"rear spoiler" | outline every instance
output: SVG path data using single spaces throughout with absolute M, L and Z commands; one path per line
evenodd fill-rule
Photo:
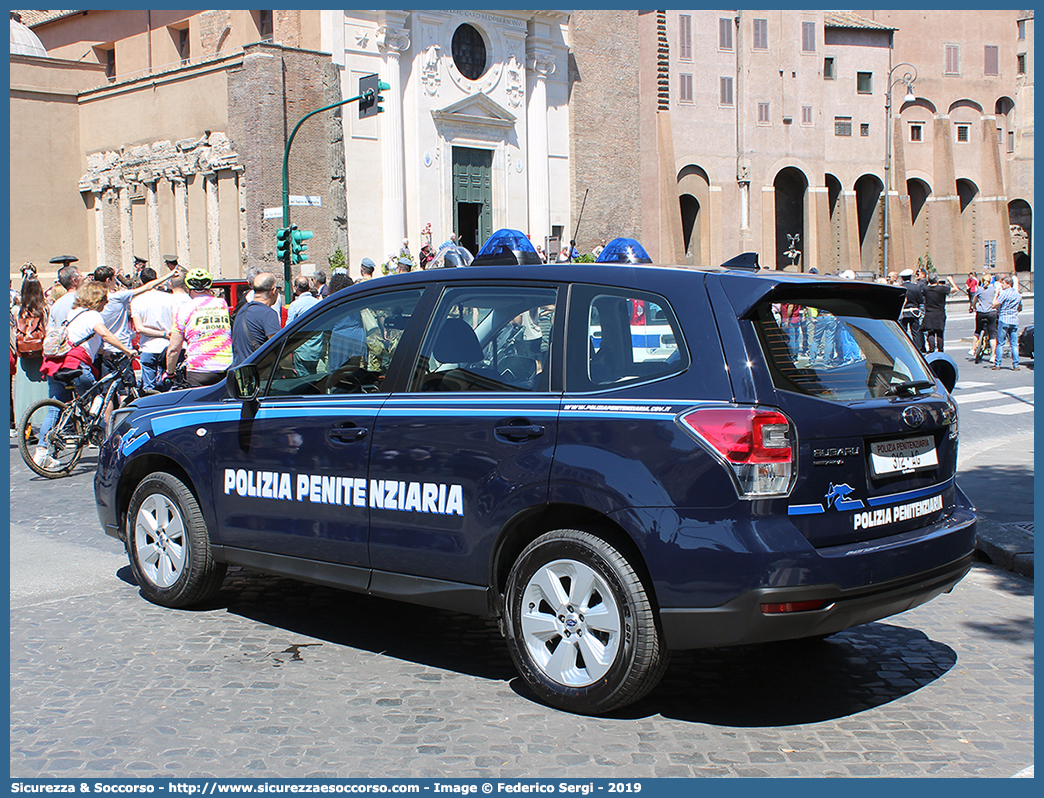
M 836 313 L 850 312 L 854 314 L 874 318 L 898 320 L 905 298 L 905 290 L 899 287 L 877 283 L 870 283 L 762 269 L 754 277 L 723 273 L 718 276 L 722 286 L 739 319 L 750 317 L 756 306 L 763 302 L 778 303 L 794 302 L 799 303 L 851 303 L 849 312 L 839 306 Z

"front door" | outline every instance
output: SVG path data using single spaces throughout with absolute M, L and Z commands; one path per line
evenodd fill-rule
M 453 147 L 453 201 L 454 215 L 453 226 L 458 235 L 458 242 L 474 255 L 492 232 L 492 151 L 471 148 Z
M 255 357 L 262 388 L 255 407 L 246 401 L 240 418 L 219 424 L 215 432 L 214 506 L 224 545 L 355 567 L 358 587 L 368 582 L 369 509 L 367 499 L 368 466 L 373 430 L 379 409 L 388 396 L 386 379 L 394 367 L 394 353 L 423 291 L 414 289 L 359 297 L 331 305 L 308 315 Z

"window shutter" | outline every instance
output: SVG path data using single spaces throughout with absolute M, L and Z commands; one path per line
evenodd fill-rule
M 688 61 L 692 59 L 692 19 L 691 15 L 683 15 L 679 15 L 679 59 Z
M 999 74 L 999 47 L 992 45 L 986 45 L 984 59 L 984 74 L 988 76 L 995 76 Z

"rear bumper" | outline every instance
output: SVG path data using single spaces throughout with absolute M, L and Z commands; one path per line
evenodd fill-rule
M 974 555 L 970 552 L 956 560 L 924 572 L 875 584 L 843 589 L 833 584 L 756 589 L 746 592 L 721 606 L 712 608 L 670 608 L 661 610 L 660 617 L 666 644 L 671 649 L 693 649 L 759 643 L 831 634 L 853 626 L 877 620 L 908 610 L 952 589 L 966 574 L 971 566 Z M 821 610 L 767 615 L 761 611 L 761 603 L 784 603 L 827 599 L 830 603 Z M 974 518 L 968 523 L 974 527 Z

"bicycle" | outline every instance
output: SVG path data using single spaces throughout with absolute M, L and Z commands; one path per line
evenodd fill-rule
M 974 361 L 977 365 L 985 358 L 988 362 L 992 356 L 992 342 L 987 332 L 983 329 L 976 337 L 976 342 L 974 348 Z
M 104 410 L 117 396 L 117 391 L 122 387 L 127 393 L 122 405 L 139 398 L 131 360 L 124 355 L 115 362 L 115 370 L 104 376 L 84 392 L 75 392 L 72 401 L 65 402 L 52 398 L 39 401 L 29 407 L 21 419 L 18 430 L 19 450 L 25 464 L 38 475 L 53 479 L 67 476 L 77 464 L 88 445 L 98 445 L 104 440 L 106 429 Z M 39 440 L 36 448 L 42 447 L 46 450 L 39 463 L 30 449 L 28 432 L 33 416 L 41 410 L 49 412 L 53 411 L 58 415 L 46 436 Z M 81 373 L 80 368 L 55 375 L 62 382 L 69 383 Z

